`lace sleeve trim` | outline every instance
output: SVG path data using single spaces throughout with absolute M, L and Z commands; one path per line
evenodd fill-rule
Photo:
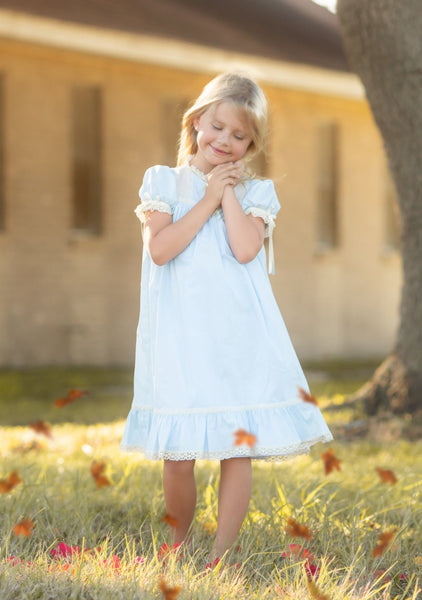
M 271 213 L 263 208 L 257 207 L 249 207 L 245 209 L 245 214 L 250 214 L 254 217 L 258 217 L 262 218 L 265 224 L 265 237 L 269 237 L 268 258 L 268 272 L 273 275 L 275 274 L 275 262 L 274 258 L 273 235 L 273 231 L 275 227 L 275 216 Z
M 157 211 L 166 213 L 172 216 L 173 212 L 171 206 L 167 203 L 163 201 L 159 200 L 146 200 L 137 206 L 134 211 L 141 223 L 145 223 L 146 219 L 145 213 L 152 211 Z

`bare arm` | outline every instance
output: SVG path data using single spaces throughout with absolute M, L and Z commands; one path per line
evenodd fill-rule
M 231 163 L 217 166 L 209 173 L 207 187 L 203 198 L 189 210 L 187 214 L 174 223 L 170 215 L 156 211 L 152 211 L 146 214 L 144 236 L 145 244 L 154 263 L 158 265 L 163 265 L 178 255 L 186 248 L 215 210 L 220 206 L 224 190 L 226 186 L 230 187 L 238 178 L 238 168 Z
M 233 253 L 237 260 L 241 263 L 247 263 L 254 259 L 260 250 L 263 244 L 265 235 L 265 225 L 263 219 L 245 214 L 239 202 L 236 197 L 232 186 L 226 186 L 222 200 L 222 205 L 230 246 Z

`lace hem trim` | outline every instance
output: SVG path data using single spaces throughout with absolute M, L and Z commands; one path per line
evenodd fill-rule
M 157 211 L 165 213 L 172 215 L 173 213 L 171 206 L 167 203 L 163 201 L 159 200 L 146 200 L 137 206 L 134 211 L 139 220 L 144 224 L 146 220 L 146 217 L 145 213 L 151 211 Z
M 275 227 L 275 216 L 267 210 L 259 207 L 252 207 L 245 208 L 245 214 L 252 214 L 253 217 L 258 217 L 262 218 L 266 226 L 265 231 L 265 237 L 269 237 L 268 260 L 268 272 L 273 275 L 275 274 L 275 261 L 274 257 L 273 236 L 273 231 Z
M 195 451 L 177 452 L 165 451 L 165 450 L 154 452 L 146 451 L 144 447 L 133 445 L 121 445 L 120 450 L 131 452 L 137 451 L 143 453 L 146 459 L 153 460 L 172 460 L 176 461 L 187 460 L 222 460 L 239 457 L 249 457 L 253 459 L 257 459 L 269 461 L 280 461 L 300 455 L 309 453 L 311 446 L 317 443 L 325 443 L 331 441 L 333 438 L 331 434 L 324 434 L 314 439 L 290 446 L 271 448 L 264 448 L 256 447 L 252 449 L 246 446 L 233 448 L 211 453 Z

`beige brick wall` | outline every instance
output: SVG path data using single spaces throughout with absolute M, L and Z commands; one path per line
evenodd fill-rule
M 160 117 L 164 99 L 194 97 L 209 76 L 57 50 L 2 40 L 0 44 L 0 70 L 5 76 L 5 179 L 7 219 L 6 231 L 0 234 L 0 365 L 32 365 L 62 363 L 131 364 L 134 358 L 135 329 L 138 315 L 141 242 L 139 225 L 133 213 L 143 172 L 150 165 L 162 162 L 165 151 L 165 134 Z M 399 256 L 383 254 L 383 158 L 380 141 L 366 105 L 360 101 L 343 100 L 265 86 L 273 110 L 268 173 L 275 181 L 282 206 L 275 234 L 277 274 L 272 280 L 278 302 L 300 357 L 381 355 L 391 349 L 397 324 L 397 310 L 400 285 Z M 70 91 L 73 84 L 97 84 L 103 89 L 103 188 L 104 230 L 100 237 L 75 235 L 71 230 Z M 323 255 L 316 252 L 316 158 L 315 135 L 318 122 L 326 117 L 338 119 L 341 133 L 340 248 Z

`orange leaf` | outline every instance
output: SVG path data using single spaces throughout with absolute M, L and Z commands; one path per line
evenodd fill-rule
M 49 438 L 52 438 L 52 435 L 50 426 L 43 421 L 41 420 L 40 420 L 36 422 L 29 423 L 29 427 L 33 429 L 36 433 L 39 433 L 44 435 Z
M 0 493 L 4 494 L 9 492 L 10 491 L 17 485 L 22 482 L 22 481 L 17 472 L 13 471 L 6 479 L 0 479 Z
M 28 537 L 31 535 L 34 524 L 29 518 L 26 518 L 14 526 L 13 529 L 15 536 L 19 536 L 22 535 Z
M 99 475 L 94 478 L 95 480 L 96 485 L 99 489 L 103 487 L 110 486 L 111 484 L 110 480 L 105 476 L 103 475 Z
M 392 470 L 384 469 L 377 467 L 375 469 L 378 473 L 383 483 L 390 483 L 393 485 L 397 483 L 397 479 L 393 471 Z
M 247 444 L 251 449 L 256 443 L 257 439 L 255 435 L 250 433 L 243 429 L 238 429 L 234 434 L 235 438 L 234 445 L 236 446 L 244 444 Z
M 167 513 L 162 517 L 162 521 L 172 527 L 176 528 L 178 525 L 178 520 Z
M 214 522 L 210 521 L 206 521 L 203 526 L 204 531 L 211 535 L 215 534 L 216 530 L 216 525 Z
M 309 593 L 312 599 L 317 600 L 330 600 L 329 596 L 322 593 L 312 579 L 308 579 L 307 581 L 307 585 Z
M 396 528 L 388 532 L 384 532 L 379 535 L 376 547 L 374 548 L 372 553 L 374 557 L 381 556 L 393 540 L 396 534 Z
M 103 461 L 96 461 L 94 460 L 91 464 L 90 470 L 92 477 L 93 477 L 98 488 L 101 488 L 107 486 L 112 484 L 107 477 L 103 473 L 106 467 L 105 462 Z
M 54 406 L 61 408 L 71 403 L 85 395 L 89 394 L 89 392 L 87 391 L 83 391 L 76 389 L 70 389 L 67 394 L 67 396 L 60 398 L 56 399 L 54 403 Z
M 313 404 L 317 406 L 318 404 L 317 400 L 315 396 L 307 392 L 307 391 L 300 387 L 298 387 L 299 395 L 300 398 L 305 402 Z
M 311 535 L 307 526 L 297 523 L 293 518 L 289 517 L 287 520 L 286 532 L 293 537 L 302 537 L 308 540 L 312 540 L 312 535 Z
M 179 594 L 181 590 L 181 586 L 179 586 L 169 587 L 165 581 L 164 578 L 161 578 L 159 584 L 159 588 L 163 595 L 164 600 L 176 600 L 176 599 Z
M 340 464 L 341 460 L 338 459 L 334 454 L 334 453 L 331 447 L 327 452 L 322 453 L 322 457 L 324 464 L 325 470 L 325 474 L 331 473 L 334 469 L 341 470 Z

